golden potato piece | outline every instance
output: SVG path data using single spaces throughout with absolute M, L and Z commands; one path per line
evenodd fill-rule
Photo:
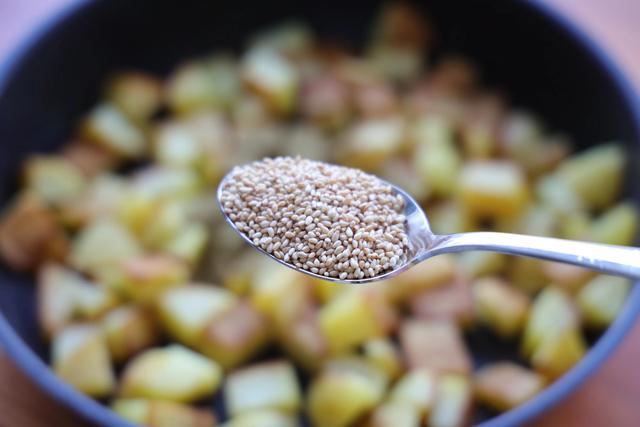
M 369 419 L 365 424 L 366 427 L 420 427 L 420 418 L 418 410 L 410 404 L 403 402 L 385 402 L 374 409 Z
M 499 335 L 506 338 L 513 337 L 521 331 L 524 326 L 529 312 L 530 300 L 527 294 L 499 278 L 495 277 L 487 277 L 476 280 L 472 285 L 474 304 L 478 318 L 487 325 Z
M 277 410 L 287 413 L 296 413 L 300 408 L 302 399 L 299 383 L 293 366 L 289 361 L 279 360 L 252 365 L 230 373 L 226 381 L 224 389 L 225 401 L 228 413 L 233 417 L 241 414 L 259 410 L 270 409 Z
M 472 295 L 469 281 L 466 278 L 458 277 L 452 281 L 431 289 L 426 289 L 417 294 L 412 297 L 409 303 L 412 315 L 417 318 L 424 319 L 438 319 L 450 321 L 461 326 L 468 326 L 471 322 L 474 316 Z
M 396 153 L 400 148 L 404 140 L 405 124 L 402 118 L 395 116 L 383 118 L 369 119 L 354 123 L 346 132 L 344 141 L 340 148 L 340 160 L 349 166 L 360 168 L 369 171 L 376 171 L 380 169 L 384 162 Z
M 423 290 L 433 288 L 453 280 L 456 268 L 453 255 L 443 255 L 431 258 L 417 265 L 395 277 L 385 282 L 386 292 L 391 301 L 400 303 L 405 302 Z
M 385 161 L 382 165 L 379 173 L 382 178 L 391 183 L 398 186 L 407 192 L 415 199 L 420 202 L 426 201 L 431 194 L 431 189 L 427 184 L 423 182 L 414 165 L 410 160 L 396 157 L 392 157 Z M 430 221 L 431 219 L 431 209 L 430 211 Z
M 429 217 L 429 221 L 432 231 L 437 234 L 453 234 L 467 231 L 471 231 L 475 228 L 473 224 L 473 220 L 458 201 L 453 199 L 449 199 L 427 207 Z
M 125 178 L 109 173 L 104 173 L 95 177 L 89 184 L 81 196 L 64 202 L 59 208 L 62 222 L 66 225 L 74 229 L 80 229 L 101 216 L 115 216 L 121 208 L 124 199 L 126 200 L 128 189 L 128 182 Z
M 328 73 L 312 77 L 304 83 L 300 95 L 300 99 L 302 114 L 318 126 L 328 129 L 337 129 L 344 125 L 351 115 L 352 103 L 350 91 L 346 83 L 334 75 Z
M 596 274 L 593 270 L 568 264 L 558 263 L 544 260 L 542 269 L 547 279 L 547 281 L 571 294 L 574 294 L 579 291 L 585 283 L 595 276 Z
M 25 192 L 19 195 L 3 213 L 0 222 L 0 254 L 6 263 L 14 269 L 22 271 L 31 270 L 46 261 L 62 261 L 67 255 L 69 243 L 63 229 L 56 219 L 54 212 L 45 205 L 44 201 L 33 193 Z
M 149 349 L 138 355 L 127 364 L 123 372 L 118 394 L 123 398 L 137 398 L 158 399 L 184 403 L 193 402 L 212 395 L 218 388 L 222 380 L 222 370 L 217 363 L 176 343 L 165 347 Z
M 267 259 L 260 261 L 259 265 L 253 268 L 257 270 L 251 282 L 250 300 L 257 309 L 270 318 L 275 318 L 280 308 L 282 299 L 287 298 L 287 295 L 306 285 L 303 281 L 307 279 L 298 272 Z
M 270 335 L 268 319 L 247 302 L 241 302 L 209 324 L 198 341 L 197 349 L 216 361 L 225 369 L 230 369 L 245 361 L 257 353 L 267 342 Z
M 459 254 L 456 259 L 456 264 L 465 276 L 472 279 L 482 276 L 492 274 L 498 274 L 502 272 L 506 266 L 506 256 L 500 253 L 484 251 L 470 251 Z
M 544 271 L 545 261 L 533 258 L 513 256 L 515 257 L 508 257 L 506 272 L 506 278 L 514 287 L 519 289 L 530 295 L 534 294 L 543 288 L 548 284 L 549 280 Z
M 82 140 L 72 141 L 63 148 L 61 155 L 68 161 L 77 168 L 87 177 L 92 177 L 104 172 L 117 164 L 117 157 L 107 150 L 96 145 Z
M 112 359 L 117 363 L 123 362 L 134 355 L 158 342 L 160 334 L 154 316 L 147 310 L 138 306 L 132 305 L 127 305 L 115 309 L 106 314 L 101 321 L 101 326 L 107 342 Z
M 456 374 L 449 374 L 438 377 L 436 396 L 433 409 L 430 414 L 428 420 L 428 425 L 432 427 L 461 427 L 467 425 L 472 405 L 472 387 L 469 378 L 465 376 Z
M 215 415 L 211 411 L 203 409 L 199 409 L 183 404 L 174 402 L 159 400 L 137 399 L 117 399 L 111 403 L 111 409 L 118 414 L 129 421 L 149 427 L 213 427 L 217 425 Z
M 123 277 L 123 290 L 134 301 L 145 304 L 152 304 L 165 290 L 176 287 L 186 285 L 189 280 L 190 273 L 188 265 L 183 261 L 170 255 L 156 254 L 158 255 L 144 255 L 126 260 L 122 263 Z
M 623 202 L 609 209 L 591 223 L 586 235 L 589 240 L 601 243 L 616 245 L 633 245 L 637 233 L 640 215 L 636 204 L 629 202 Z
M 460 333 L 456 326 L 450 322 L 439 320 L 406 320 L 400 328 L 400 343 L 408 365 L 409 369 L 426 368 L 441 373 L 450 373 L 469 374 L 471 370 L 471 360 Z
M 518 165 L 511 162 L 494 160 L 488 161 L 472 161 L 465 164 L 461 171 L 459 181 L 459 196 L 463 207 L 475 217 L 482 218 L 498 218 L 511 217 L 517 215 L 523 211 L 528 201 L 528 192 L 525 177 Z
M 569 328 L 555 332 L 552 336 L 545 339 L 536 347 L 530 359 L 533 367 L 544 375 L 552 380 L 558 378 L 580 361 L 587 351 L 587 346 L 581 333 L 577 328 Z
M 445 197 L 453 195 L 457 188 L 457 178 L 461 171 L 461 154 L 453 142 L 447 139 L 418 143 L 413 158 L 414 167 L 418 173 L 422 178 L 422 183 L 430 187 L 434 195 Z
M 209 240 L 209 233 L 206 227 L 202 224 L 197 223 L 193 223 L 186 226 L 175 236 L 163 245 L 162 250 L 186 262 L 192 266 L 196 266 L 202 257 L 207 247 Z
M 437 376 L 432 370 L 422 368 L 413 369 L 404 374 L 394 385 L 390 391 L 388 398 L 389 402 L 400 403 L 409 405 L 417 411 L 420 418 L 430 413 L 435 402 L 436 392 L 436 382 Z
M 143 121 L 149 119 L 161 106 L 163 99 L 163 91 L 162 82 L 152 75 L 138 71 L 127 71 L 116 74 L 108 83 L 106 89 L 106 97 L 126 115 L 134 121 Z
M 135 125 L 116 107 L 112 104 L 108 103 L 103 103 L 96 106 L 87 116 L 82 124 L 81 133 L 86 140 L 96 144 L 113 154 L 123 158 L 138 158 L 144 155 L 147 148 L 147 143 L 146 138 L 142 131 Z
M 364 358 L 382 372 L 384 372 L 387 377 L 392 380 L 398 377 L 403 372 L 403 364 L 399 352 L 394 343 L 387 338 L 375 338 L 364 343 L 362 347 L 362 350 Z
M 270 410 L 259 410 L 242 414 L 235 417 L 220 425 L 220 427 L 300 427 L 297 415 L 283 413 L 278 411 Z
M 213 285 L 201 284 L 189 284 L 191 285 L 168 289 L 157 300 L 157 312 L 164 327 L 172 338 L 189 345 L 195 345 L 204 331 L 213 320 L 232 309 L 238 302 L 236 297 L 228 291 Z
M 32 191 L 43 200 L 51 204 L 56 205 L 81 195 L 86 186 L 86 181 L 82 174 L 81 170 L 68 160 L 61 156 L 47 155 L 37 155 L 29 157 L 24 165 L 24 181 L 25 187 Z
M 103 335 L 97 326 L 88 324 L 69 325 L 54 336 L 51 353 L 51 365 L 55 373 L 63 380 L 87 395 L 98 398 L 106 397 L 111 393 L 115 385 L 115 378 L 107 345 Z
M 474 374 L 474 395 L 479 402 L 499 412 L 507 411 L 520 405 L 530 399 L 542 390 L 545 384 L 545 380 L 538 374 L 530 370 L 510 362 L 498 362 L 484 367 Z
M 586 326 L 600 329 L 604 329 L 613 322 L 625 303 L 628 294 L 630 290 L 631 284 L 628 279 L 617 277 L 601 275 L 591 280 L 579 291 L 576 298 L 578 306 L 582 315 L 582 319 Z

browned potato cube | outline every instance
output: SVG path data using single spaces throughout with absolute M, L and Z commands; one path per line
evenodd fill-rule
M 544 272 L 545 261 L 537 259 L 525 257 L 519 257 L 508 257 L 506 276 L 509 282 L 515 287 L 529 294 L 534 294 L 548 284 L 549 280 Z
M 390 280 L 386 281 L 386 292 L 390 300 L 396 302 L 405 302 L 423 290 L 435 287 L 453 280 L 455 273 L 455 258 L 450 255 L 441 255 L 443 256 L 434 257 L 413 267 Z
M 341 127 L 348 119 L 351 113 L 351 95 L 348 87 L 345 82 L 338 78 L 334 75 L 326 73 L 315 76 L 304 83 L 300 97 L 302 113 L 318 126 L 329 129 L 336 129 Z
M 473 161 L 465 164 L 460 174 L 459 187 L 459 196 L 462 204 L 473 216 L 481 218 L 496 218 L 511 217 L 517 215 L 523 211 L 528 201 L 528 192 L 525 177 L 518 165 L 511 162 L 493 160 L 491 161 Z
M 103 103 L 98 105 L 88 114 L 83 123 L 81 131 L 84 138 L 89 141 L 98 145 L 113 154 L 123 158 L 138 158 L 144 155 L 147 148 L 147 144 L 145 136 L 141 130 L 135 125 L 116 107 L 112 104 L 108 103 Z
M 429 197 L 431 193 L 431 189 L 427 184 L 423 183 L 421 178 L 413 163 L 409 159 L 393 157 L 387 160 L 383 163 L 379 172 L 381 177 L 405 190 L 418 201 L 426 201 Z M 431 218 L 431 210 L 430 212 L 430 220 Z
M 166 347 L 150 349 L 139 354 L 126 365 L 122 375 L 118 396 L 125 398 L 139 398 L 156 399 L 187 403 L 196 401 L 212 395 L 218 388 L 222 380 L 222 370 L 217 363 L 187 348 L 177 344 L 172 344 Z
M 452 373 L 469 374 L 471 370 L 471 360 L 460 333 L 456 326 L 450 322 L 438 320 L 407 320 L 402 325 L 400 331 L 400 343 L 410 369 L 425 368 L 441 373 Z
M 354 95 L 354 101 L 355 107 L 360 116 L 365 117 L 383 117 L 397 112 L 399 108 L 399 101 L 396 93 L 393 87 L 383 83 L 371 84 L 360 85 L 355 88 Z
M 69 326 L 60 331 L 54 338 L 52 346 L 52 366 L 55 373 L 63 380 L 81 392 L 93 397 L 100 398 L 108 396 L 112 391 L 115 385 L 115 378 L 106 342 L 99 328 L 89 324 L 79 324 Z
M 277 410 L 287 413 L 294 413 L 300 409 L 302 399 L 299 383 L 293 365 L 289 362 L 281 360 L 252 365 L 235 371 L 229 374 L 226 380 L 224 391 L 226 408 L 229 414 L 233 416 L 258 410 L 271 409 Z
M 533 367 L 544 375 L 552 380 L 561 376 L 569 370 L 583 358 L 587 351 L 587 346 L 581 333 L 577 328 L 569 328 L 567 329 L 558 331 L 552 336 L 546 339 L 540 343 L 531 356 L 531 363 Z
M 60 261 L 66 257 L 68 250 L 68 241 L 62 227 L 58 223 L 54 214 L 39 197 L 31 193 L 21 193 L 3 213 L 0 223 L 0 254 L 7 264 L 17 270 L 31 270 L 47 260 Z
M 610 276 L 599 276 L 589 281 L 577 294 L 577 303 L 582 315 L 582 319 L 586 326 L 595 328 L 604 329 L 613 322 L 625 303 L 631 284 L 628 279 Z
M 159 338 L 159 332 L 153 315 L 148 311 L 140 307 L 132 305 L 127 305 L 115 309 L 109 312 L 101 321 L 102 327 L 112 359 L 117 363 L 123 362 L 128 359 L 133 355 L 151 346 L 157 342 Z
M 472 389 L 469 377 L 456 374 L 447 374 L 439 377 L 437 381 L 436 396 L 433 409 L 430 414 L 428 420 L 429 427 L 462 427 L 467 425 L 472 405 Z
M 120 72 L 110 80 L 106 89 L 106 97 L 125 114 L 134 121 L 141 121 L 149 119 L 161 106 L 163 94 L 163 90 L 161 81 L 152 75 L 137 71 Z
M 585 283 L 596 275 L 595 271 L 581 267 L 568 264 L 558 263 L 546 261 L 543 264 L 543 270 L 548 282 L 561 288 L 569 293 L 574 294 L 579 291 Z
M 530 370 L 510 362 L 499 362 L 484 367 L 474 374 L 474 394 L 477 400 L 483 404 L 493 409 L 501 412 L 510 410 L 522 404 L 533 397 L 543 389 L 545 382 L 543 378 L 538 374 Z
M 472 285 L 475 309 L 480 320 L 491 328 L 499 335 L 506 338 L 513 337 L 521 331 L 526 321 L 529 310 L 530 302 L 528 295 L 501 279 L 496 277 L 487 277 L 475 281 Z
M 38 155 L 28 158 L 24 165 L 24 183 L 26 188 L 32 191 L 43 200 L 53 205 L 57 205 L 81 195 L 86 186 L 86 181 L 80 169 L 62 156 L 46 155 Z
M 224 369 L 230 369 L 245 361 L 257 353 L 267 342 L 270 334 L 268 319 L 247 302 L 242 302 L 210 323 L 197 343 L 197 348 L 220 364 Z
M 411 298 L 409 304 L 414 317 L 422 319 L 438 319 L 450 321 L 461 326 L 465 326 L 469 325 L 473 318 L 473 303 L 471 289 L 468 279 L 457 277 L 452 281 L 434 288 L 426 289 L 415 295 Z
M 420 418 L 418 410 L 410 404 L 403 402 L 387 402 L 378 406 L 373 412 L 365 425 L 367 427 L 420 427 Z
M 117 158 L 110 152 L 96 145 L 81 140 L 79 141 L 73 141 L 64 147 L 61 155 L 82 172 L 86 177 L 92 177 L 97 175 L 114 166 L 117 162 Z
M 117 399 L 111 403 L 111 409 L 118 414 L 129 421 L 149 427 L 213 427 L 217 424 L 215 416 L 211 411 L 204 409 L 198 409 L 184 404 L 161 400 L 135 399 Z
M 616 245 L 632 245 L 637 234 L 640 214 L 636 205 L 630 202 L 623 202 L 609 209 L 591 223 L 586 236 L 589 240 L 601 243 Z
M 376 338 L 364 343 L 362 349 L 364 358 L 382 372 L 390 379 L 395 379 L 403 372 L 403 363 L 395 344 L 387 338 Z
M 389 402 L 408 404 L 418 412 L 419 418 L 422 418 L 432 410 L 436 395 L 436 382 L 437 376 L 433 371 L 423 368 L 410 370 L 406 373 L 395 383 L 390 392 L 388 398 Z
M 123 289 L 128 296 L 134 301 L 145 304 L 152 304 L 166 290 L 174 287 L 186 285 L 189 279 L 190 273 L 188 265 L 184 261 L 172 256 L 159 254 L 157 255 L 145 255 L 128 259 L 124 261 L 122 265 L 123 273 Z

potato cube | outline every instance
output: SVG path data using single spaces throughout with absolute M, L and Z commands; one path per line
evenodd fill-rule
M 264 262 L 263 255 L 256 251 L 252 250 L 246 250 L 228 262 L 225 269 L 221 272 L 222 280 L 222 285 L 227 289 L 239 296 L 247 296 L 251 290 L 253 278 L 255 277 L 254 265 L 260 265 Z M 218 239 L 216 235 L 214 242 Z
M 465 276 L 472 279 L 482 276 L 492 274 L 498 274 L 502 272 L 506 265 L 506 256 L 500 253 L 484 251 L 470 251 L 459 254 L 456 259 L 456 264 Z
M 238 303 L 236 297 L 227 290 L 212 285 L 198 284 L 191 285 L 169 289 L 160 296 L 157 302 L 157 311 L 162 324 L 172 338 L 189 345 L 195 345 L 204 331 L 212 321 L 230 310 Z
M 462 338 L 459 330 L 450 322 L 438 320 L 407 320 L 402 325 L 400 331 L 400 343 L 410 369 L 425 368 L 441 373 L 452 373 L 469 374 L 471 370 L 471 360 Z
M 413 316 L 422 319 L 440 319 L 450 321 L 461 326 L 466 326 L 470 324 L 474 316 L 472 295 L 469 281 L 465 278 L 459 277 L 450 282 L 431 289 L 426 289 L 417 294 L 412 297 L 409 303 Z
M 574 294 L 580 290 L 584 284 L 597 274 L 592 270 L 585 268 L 568 264 L 558 263 L 549 261 L 545 261 L 542 268 L 544 273 L 547 278 L 547 281 L 571 294 Z
M 456 179 L 460 172 L 460 165 L 461 161 L 460 154 L 456 147 L 452 144 L 420 144 L 417 148 L 413 158 L 414 160 L 414 166 L 422 179 L 423 184 L 430 186 L 434 195 L 445 197 L 451 196 L 456 191 L 457 185 Z
M 64 158 L 60 156 L 52 156 L 37 155 L 28 158 L 24 166 L 24 176 L 25 186 L 36 194 L 43 200 L 51 204 L 56 205 L 81 195 L 86 186 L 86 182 L 80 169 Z
M 625 151 L 619 146 L 611 142 L 610 144 L 596 146 L 574 155 L 560 165 L 556 172 L 558 179 L 566 183 L 571 190 L 576 193 L 582 202 L 588 207 L 598 209 L 608 207 L 620 195 L 625 165 Z
M 531 357 L 531 365 L 538 371 L 552 380 L 558 378 L 580 361 L 587 351 L 587 346 L 581 333 L 577 328 L 567 328 L 567 329 L 556 331 L 552 336 L 545 339 L 536 347 Z
M 186 262 L 192 266 L 196 266 L 202 257 L 209 241 L 209 233 L 204 225 L 197 223 L 193 223 L 186 226 L 175 236 L 163 245 L 162 250 Z
M 398 112 L 399 108 L 399 100 L 394 88 L 383 82 L 372 84 L 357 85 L 354 89 L 354 102 L 356 110 L 361 117 L 367 118 L 384 117 Z
M 424 60 L 424 55 L 423 50 L 406 47 L 399 47 L 378 43 L 369 50 L 369 58 L 374 69 L 380 73 L 381 75 L 395 83 L 405 84 L 414 82 L 419 78 Z
M 631 285 L 628 279 L 602 275 L 591 280 L 577 293 L 577 303 L 582 315 L 582 319 L 586 326 L 600 329 L 604 329 L 612 323 L 622 308 L 625 302 L 630 289 Z
M 309 282 L 312 289 L 314 296 L 318 300 L 323 304 L 327 303 L 335 298 L 347 288 L 339 283 L 318 279 L 314 278 L 310 278 Z
M 539 259 L 524 257 L 519 257 L 508 257 L 506 276 L 508 280 L 512 285 L 528 294 L 534 294 L 548 284 L 549 280 L 544 272 L 545 261 Z
M 141 130 L 135 125 L 117 108 L 113 105 L 108 103 L 103 103 L 95 107 L 84 120 L 81 131 L 84 138 L 107 150 L 113 154 L 125 158 L 138 158 L 144 155 L 147 145 L 145 136 Z
M 302 287 L 306 286 L 305 277 L 299 273 L 278 263 L 275 263 L 270 260 L 263 259 L 259 265 L 251 283 L 250 300 L 257 309 L 270 318 L 274 318 L 280 309 L 282 299 L 286 298 L 289 293 L 296 292 L 296 287 Z
M 139 71 L 128 71 L 119 73 L 111 79 L 106 88 L 106 97 L 126 115 L 131 119 L 135 121 L 141 121 L 149 119 L 160 107 L 163 100 L 163 90 L 161 81 L 153 76 Z
M 435 401 L 436 385 L 436 380 L 437 376 L 430 370 L 423 368 L 411 370 L 404 374 L 394 385 L 389 394 L 388 399 L 390 402 L 407 404 L 418 411 L 419 418 L 422 418 L 432 410 Z
M 522 350 L 525 355 L 529 356 L 546 341 L 558 341 L 554 338 L 559 334 L 569 330 L 577 330 L 579 325 L 578 312 L 573 302 L 565 292 L 559 289 L 552 287 L 547 287 L 539 293 L 533 302 L 525 328 L 522 340 Z
M 32 193 L 21 193 L 4 212 L 0 221 L 0 254 L 7 264 L 14 269 L 24 271 L 33 269 L 45 261 L 61 261 L 67 256 L 68 248 L 68 241 L 63 229 L 56 219 L 54 212 L 45 205 L 44 201 Z
M 474 395 L 478 401 L 492 409 L 500 412 L 512 409 L 522 404 L 533 397 L 542 390 L 545 384 L 545 380 L 538 374 L 530 370 L 510 362 L 499 362 L 484 367 L 474 374 Z
M 131 258 L 124 261 L 122 265 L 123 273 L 123 290 L 134 301 L 145 304 L 152 304 L 166 290 L 171 288 L 185 285 L 189 279 L 190 273 L 188 265 L 183 261 L 170 255 L 159 255 L 145 255 Z
M 521 331 L 526 321 L 529 310 L 530 302 L 528 295 L 522 291 L 512 286 L 500 278 L 494 277 L 486 277 L 475 281 L 472 285 L 475 308 L 480 321 L 487 325 L 499 335 L 506 338 L 512 338 Z
M 150 349 L 138 355 L 127 364 L 123 372 L 118 396 L 125 398 L 142 398 L 166 400 L 185 403 L 193 402 L 212 395 L 218 388 L 222 379 L 222 371 L 219 365 L 215 362 L 178 344 L 172 344 L 166 347 Z
M 159 331 L 152 313 L 140 307 L 132 305 L 127 305 L 115 309 L 109 312 L 101 321 L 102 329 L 106 339 L 112 359 L 118 363 L 123 362 L 135 354 L 145 349 L 150 347 L 159 340 Z
M 438 377 L 436 396 L 433 409 L 429 416 L 428 425 L 432 427 L 461 427 L 467 425 L 472 403 L 472 393 L 470 381 L 466 376 L 454 374 L 449 374 Z
M 299 80 L 298 72 L 289 61 L 275 50 L 268 48 L 256 48 L 247 52 L 243 60 L 242 69 L 243 79 L 249 88 L 261 97 L 264 101 L 276 114 L 285 116 L 290 114 L 294 110 L 298 90 Z
M 455 258 L 451 255 L 444 255 L 431 258 L 417 265 L 395 277 L 387 281 L 386 292 L 391 301 L 403 303 L 408 300 L 423 290 L 435 287 L 453 280 L 455 273 Z
M 100 398 L 108 396 L 112 391 L 115 385 L 115 378 L 106 342 L 99 328 L 93 325 L 85 324 L 67 326 L 54 337 L 52 348 L 52 366 L 55 373 L 63 380 L 81 392 L 93 397 Z
M 535 193 L 542 206 L 561 216 L 579 215 L 584 213 L 585 209 L 585 205 L 583 201 L 569 185 L 564 181 L 558 178 L 557 174 L 552 174 L 541 177 L 535 184 Z
M 260 363 L 230 373 L 226 381 L 224 391 L 227 410 L 232 416 L 263 409 L 274 409 L 289 413 L 294 413 L 299 410 L 301 403 L 301 395 L 299 383 L 293 365 L 289 362 L 283 360 Z
M 108 173 L 104 173 L 94 178 L 89 184 L 83 194 L 79 197 L 66 201 L 59 207 L 62 220 L 67 226 L 77 229 L 85 226 L 96 219 L 101 216 L 115 216 L 121 208 L 124 199 L 126 199 L 128 190 L 128 181 L 122 177 Z
M 496 161 L 475 161 L 469 162 L 464 165 L 460 174 L 459 185 L 459 196 L 463 207 L 476 217 L 483 218 L 497 218 L 512 217 L 521 213 L 526 206 L 528 199 L 527 185 L 524 175 L 518 165 L 510 162 L 494 160 Z
M 453 234 L 467 231 L 471 231 L 476 228 L 473 224 L 473 220 L 457 200 L 449 199 L 428 207 L 430 226 L 434 233 L 439 234 Z
M 278 411 L 270 410 L 259 410 L 241 414 L 219 426 L 222 427 L 300 427 L 297 415 L 283 413 Z
M 396 314 L 385 298 L 384 294 L 376 289 L 352 288 L 339 295 L 320 309 L 319 318 L 320 329 L 327 339 L 331 353 L 336 354 L 345 353 L 368 340 L 373 338 L 382 336 L 389 332 L 396 324 Z
M 420 418 L 418 410 L 410 404 L 403 402 L 386 402 L 375 408 L 368 421 L 365 425 L 368 427 L 420 427 Z
M 118 159 L 109 151 L 96 145 L 81 140 L 79 141 L 72 141 L 63 148 L 61 154 L 64 158 L 81 171 L 84 176 L 89 177 L 95 176 L 116 165 Z
M 400 357 L 400 355 L 394 343 L 387 338 L 376 338 L 364 343 L 362 348 L 364 358 L 382 372 L 390 379 L 395 379 L 400 375 L 403 369 L 403 363 Z
M 414 165 L 408 159 L 392 157 L 385 161 L 382 165 L 379 173 L 381 177 L 405 190 L 415 199 L 420 202 L 426 201 L 431 194 L 431 190 L 429 186 L 423 182 Z M 431 210 L 430 212 L 430 220 L 431 218 Z
M 247 360 L 258 352 L 267 342 L 269 338 L 269 323 L 268 319 L 247 302 L 242 302 L 220 316 L 208 325 L 196 345 L 199 350 L 216 361 L 225 369 L 229 369 Z
M 338 129 L 348 120 L 351 114 L 351 95 L 347 84 L 335 76 L 327 73 L 310 78 L 303 86 L 300 96 L 302 114 L 318 126 L 328 129 Z
M 72 245 L 70 256 L 70 264 L 79 270 L 94 274 L 98 271 L 105 268 L 112 268 L 130 259 L 138 256 L 142 253 L 142 249 L 133 235 L 121 224 L 115 220 L 107 218 L 98 218 L 87 225 L 75 238 Z
M 342 162 L 350 166 L 370 171 L 376 171 L 380 169 L 384 161 L 388 159 L 399 150 L 403 142 L 405 130 L 405 123 L 400 117 L 388 117 L 386 118 L 370 119 L 356 122 L 346 133 L 339 156 Z
M 623 202 L 609 209 L 599 217 L 592 222 L 586 236 L 589 240 L 601 243 L 616 245 L 633 245 L 637 233 L 640 215 L 636 205 L 630 202 Z
M 216 423 L 215 415 L 211 411 L 204 409 L 199 409 L 183 404 L 174 402 L 159 400 L 135 399 L 117 399 L 111 403 L 112 410 L 129 421 L 149 427 L 214 427 Z

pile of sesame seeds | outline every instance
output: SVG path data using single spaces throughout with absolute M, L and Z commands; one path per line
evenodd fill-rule
M 406 261 L 408 242 L 405 228 L 404 201 L 400 195 L 396 195 L 391 187 L 374 176 L 358 170 L 300 158 L 278 157 L 264 159 L 232 170 L 221 191 L 220 200 L 222 207 L 235 226 L 258 246 L 284 262 L 319 275 L 346 280 L 374 277 L 394 269 Z

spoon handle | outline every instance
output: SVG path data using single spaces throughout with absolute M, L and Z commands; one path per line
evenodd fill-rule
M 426 257 L 438 254 L 473 250 L 498 252 L 513 255 L 520 255 L 567 263 L 588 268 L 604 273 L 636 279 L 640 279 L 640 248 L 609 245 L 552 238 L 494 232 L 474 232 L 469 233 L 435 236 L 430 250 L 425 252 Z

